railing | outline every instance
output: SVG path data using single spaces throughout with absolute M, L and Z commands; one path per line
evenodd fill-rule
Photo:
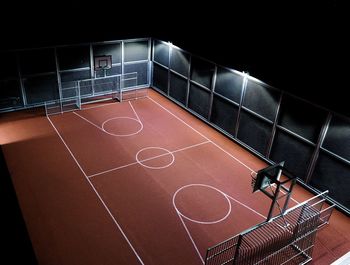
M 122 102 L 124 93 L 127 97 L 128 100 L 131 96 L 138 96 L 137 89 L 133 90 L 131 89 L 137 88 L 137 72 L 133 72 L 129 73 L 104 77 L 88 79 L 66 82 L 62 82 L 62 87 L 60 91 L 60 99 L 47 102 L 45 102 L 45 109 L 46 115 L 52 115 L 80 109 L 82 104 L 88 102 L 110 99 L 112 98 Z
M 268 222 L 264 222 L 253 227 L 208 249 L 206 254 L 205 265 L 212 265 L 239 264 L 241 265 L 262 264 L 304 264 L 308 262 L 312 259 L 312 253 L 316 236 L 317 230 L 324 225 L 328 223 L 334 205 L 324 208 L 324 205 L 328 191 L 326 191 L 301 203 L 287 210 L 285 214 L 273 218 Z

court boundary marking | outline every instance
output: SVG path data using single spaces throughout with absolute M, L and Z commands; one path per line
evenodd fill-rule
M 70 149 L 57 129 L 49 117 L 47 115 L 47 118 L 64 145 L 75 162 L 76 163 L 83 174 L 85 178 L 85 179 L 89 184 L 95 193 L 101 203 L 113 221 L 124 238 L 135 255 L 141 264 L 144 265 L 144 263 L 134 247 L 133 246 L 123 230 L 120 224 L 119 224 L 114 216 L 94 186 L 91 181 L 87 176 L 86 174 Z
M 143 265 L 144 264 L 140 256 L 135 249 L 128 238 L 120 225 L 92 183 L 90 179 L 95 176 L 107 173 L 112 171 L 130 166 L 136 164 L 140 164 L 137 161 L 132 163 L 114 168 L 98 173 L 88 176 L 85 172 L 80 164 L 77 160 L 65 141 L 49 117 L 46 117 L 68 151 L 71 156 L 83 174 L 86 180 L 89 184 L 95 193 L 101 203 L 115 224 L 122 235 L 137 258 L 139 262 Z M 207 137 L 184 121 L 162 105 L 150 97 L 148 96 L 146 97 L 181 122 L 201 136 L 206 140 L 206 141 L 179 149 L 171 152 L 174 153 L 185 150 L 190 148 L 208 143 L 212 144 L 232 158 L 237 162 L 252 172 L 257 172 L 245 164 L 240 160 Z M 204 264 L 204 260 L 199 251 L 181 215 L 174 205 L 173 205 L 177 214 L 179 217 L 185 229 L 203 264 Z M 241 202 L 235 199 L 231 196 L 224 193 L 226 197 L 231 199 L 237 203 L 250 210 L 262 217 L 265 217 L 255 210 Z M 80 117 L 101 130 L 103 130 L 98 126 L 75 112 L 72 112 L 76 115 Z M 142 160 L 141 161 L 145 161 L 157 158 L 162 156 L 169 155 L 169 153 L 165 153 L 160 155 Z M 139 119 L 139 117 L 136 112 L 130 101 L 128 101 L 136 117 Z M 109 103 L 99 106 L 91 107 L 93 108 L 102 107 L 116 103 Z M 293 201 L 298 202 L 292 198 Z
M 174 194 L 173 195 L 172 202 L 174 209 L 180 220 L 198 256 L 203 264 L 205 264 L 204 259 L 200 253 L 200 252 L 196 243 L 192 236 L 192 235 L 187 226 L 185 223 L 184 219 L 185 219 L 191 222 L 201 225 L 215 224 L 224 221 L 231 213 L 231 201 L 230 204 L 230 209 L 228 213 L 225 217 L 214 223 L 199 222 L 190 218 L 188 218 L 181 213 L 176 206 L 175 199 L 176 196 L 179 191 L 187 187 L 193 186 L 197 186 L 208 187 L 217 191 L 222 194 L 225 198 L 229 200 L 230 199 L 242 206 L 244 207 L 263 218 L 266 219 L 267 217 L 265 216 L 248 206 L 224 192 L 219 189 L 207 184 L 199 183 L 194 183 L 192 184 L 188 184 L 183 186 L 176 190 Z
M 94 106 L 89 107 L 85 107 L 83 106 L 80 111 L 81 111 L 97 108 L 103 107 L 117 103 L 115 102 L 109 102 L 111 103 L 107 103 Z M 93 103 L 88 103 L 85 105 L 91 104 Z
M 128 102 L 136 118 L 125 116 L 118 116 L 110 118 L 104 121 L 101 126 L 98 125 L 74 111 L 72 113 L 84 120 L 97 128 L 103 132 L 109 135 L 119 137 L 126 137 L 135 135 L 142 131 L 144 126 L 141 120 L 135 110 L 130 101 Z M 117 134 L 109 132 L 106 130 L 104 128 L 105 123 L 114 119 L 129 119 L 134 120 L 140 124 L 141 125 L 139 129 L 135 132 L 128 134 Z M 111 103 L 107 105 L 114 104 L 116 103 Z

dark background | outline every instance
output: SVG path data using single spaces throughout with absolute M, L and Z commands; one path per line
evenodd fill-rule
M 241 71 L 245 71 L 271 85 L 338 112 L 350 116 L 347 92 L 349 85 L 347 76 L 349 43 L 346 39 L 349 31 L 345 7 L 337 0 L 302 1 L 301 0 L 257 3 L 232 1 L 223 5 L 220 1 L 192 3 L 197 7 L 189 7 L 187 2 L 163 1 L 160 6 L 148 1 L 141 4 L 134 1 L 122 5 L 120 0 L 113 3 L 103 2 L 91 3 L 83 1 L 73 3 L 57 2 L 46 2 L 35 5 L 17 2 L 2 7 L 0 19 L 1 50 L 37 47 L 98 41 L 145 37 L 153 37 L 168 41 L 190 52 L 204 57 L 222 65 Z M 8 231 L 8 236 L 3 236 L 3 241 L 8 247 L 2 251 L 10 258 L 24 258 L 27 264 L 36 264 L 6 166 L 3 159 L 0 164 L 3 178 L 1 196 L 7 203 L 4 209 L 11 209 L 6 214 L 7 218 L 2 219 L 3 235 Z
M 135 2 L 122 3 L 118 1 L 113 3 L 106 2 L 89 6 L 86 2 L 65 3 L 61 2 L 34 5 L 22 4 L 20 8 L 16 6 L 4 8 L 1 20 L 3 40 L 1 44 L 3 49 L 30 47 L 141 37 L 154 37 L 171 42 L 179 47 L 228 67 L 247 72 L 251 75 L 279 89 L 285 90 L 333 110 L 349 115 L 346 92 L 348 85 L 345 70 L 348 64 L 348 41 L 344 40 L 348 30 L 344 8 L 338 0 L 314 1 L 296 1 L 257 3 L 232 1 L 224 4 L 219 2 L 197 3 L 195 7 L 190 7 L 185 3 L 168 1 L 156 7 L 156 3 L 148 2 L 142 4 Z

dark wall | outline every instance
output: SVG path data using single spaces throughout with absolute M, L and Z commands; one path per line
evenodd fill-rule
M 217 65 L 205 59 L 190 54 L 165 42 L 155 41 L 153 51 L 153 87 L 179 104 L 198 117 L 212 125 L 233 139 L 248 147 L 256 154 L 270 162 L 277 163 L 284 161 L 286 172 L 291 176 L 297 177 L 305 184 L 322 191 L 329 189 L 331 198 L 337 201 L 340 207 L 346 207 L 350 213 L 350 204 L 345 186 L 349 184 L 350 178 L 350 120 L 299 98 L 270 86 L 256 79 L 237 71 Z
M 148 39 L 134 39 L 132 40 L 78 44 L 44 48 L 36 48 L 12 51 L 0 52 L 0 112 L 28 107 L 44 105 L 45 102 L 59 99 L 65 94 L 64 90 L 60 92 L 60 88 L 68 88 L 76 85 L 75 81 L 93 78 L 105 77 L 115 75 L 132 73 L 137 76 L 137 80 L 125 82 L 126 87 L 144 86 L 150 83 L 149 76 L 150 45 Z M 112 58 L 112 65 L 111 69 L 94 71 L 94 56 L 110 55 Z M 81 95 L 94 95 L 94 91 L 82 91 Z

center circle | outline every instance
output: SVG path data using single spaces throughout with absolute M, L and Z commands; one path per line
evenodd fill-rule
M 134 135 L 138 133 L 143 129 L 143 125 L 138 119 L 130 117 L 115 117 L 109 119 L 104 122 L 103 121 L 102 127 L 103 131 L 113 136 L 130 136 Z
M 168 150 L 164 148 L 158 147 L 146 147 L 137 152 L 136 157 L 136 161 L 141 165 L 147 168 L 154 169 L 162 169 L 168 167 L 174 163 L 175 158 L 173 154 Z M 160 166 L 156 164 L 160 162 L 162 165 L 161 164 Z
M 228 217 L 231 212 L 231 203 L 229 199 L 226 194 L 214 187 L 208 185 L 202 184 L 191 184 L 182 187 L 176 191 L 173 197 L 173 204 L 179 214 L 182 217 L 190 221 L 201 224 L 213 224 L 218 223 L 224 220 Z

